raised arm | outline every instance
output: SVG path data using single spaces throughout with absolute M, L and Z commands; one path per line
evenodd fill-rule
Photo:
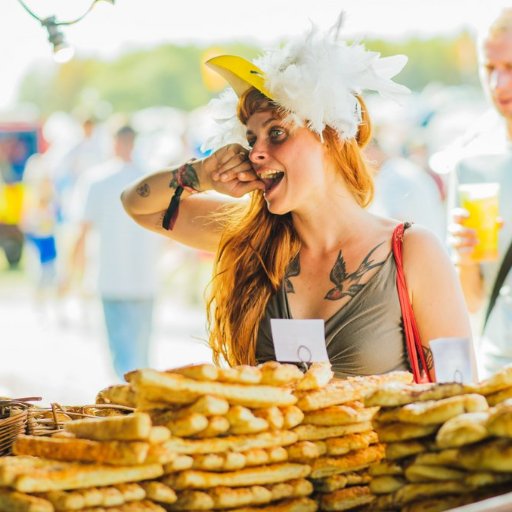
M 264 189 L 264 185 L 256 176 L 248 159 L 247 152 L 241 145 L 233 144 L 220 149 L 205 159 L 192 161 L 174 169 L 165 169 L 146 176 L 126 188 L 121 195 L 123 205 L 128 214 L 143 227 L 164 235 L 186 245 L 210 252 L 216 251 L 221 236 L 221 223 L 211 216 L 235 198 L 240 198 L 245 194 L 257 189 Z M 179 200 L 179 211 L 172 229 L 167 231 L 162 225 L 163 219 L 178 185 L 184 185 L 184 190 Z M 210 191 L 215 191 L 226 196 L 206 193 Z
M 427 359 L 431 355 L 429 344 L 431 340 L 443 337 L 465 337 L 471 339 L 471 329 L 465 301 L 455 269 L 445 248 L 435 235 L 424 228 L 416 225 L 405 231 L 403 251 L 404 270 L 412 305 Z

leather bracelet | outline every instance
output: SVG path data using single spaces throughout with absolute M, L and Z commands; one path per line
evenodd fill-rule
M 199 191 L 192 186 L 184 183 L 183 179 L 188 168 L 195 159 L 191 159 L 181 166 L 178 169 L 174 177 L 170 180 L 169 186 L 172 187 L 177 183 L 174 194 L 171 199 L 162 221 L 162 227 L 167 230 L 172 230 L 176 221 L 178 215 L 181 196 L 184 190 L 188 191 L 190 193 L 196 193 Z

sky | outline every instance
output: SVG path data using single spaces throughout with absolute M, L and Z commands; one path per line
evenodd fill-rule
M 230 41 L 249 42 L 267 45 L 301 33 L 313 22 L 324 28 L 332 26 L 342 9 L 345 13 L 344 31 L 348 37 L 382 37 L 392 39 L 402 38 L 412 34 L 427 37 L 434 34 L 452 34 L 464 29 L 474 32 L 480 23 L 484 23 L 501 6 L 512 4 L 510 0 L 260 0 L 251 3 L 238 0 L 117 0 L 114 6 L 101 1 L 85 19 L 74 25 L 64 28 L 67 42 L 73 45 L 78 56 L 93 56 L 108 59 L 134 48 L 157 46 L 166 42 L 208 44 Z M 0 49 L 2 58 L 0 88 L 0 110 L 7 110 L 14 102 L 20 81 L 33 65 L 55 66 L 45 30 L 22 7 L 17 0 L 2 0 L 0 10 Z M 84 12 L 90 4 L 90 0 L 23 0 L 41 19 L 54 14 L 59 21 L 74 19 Z

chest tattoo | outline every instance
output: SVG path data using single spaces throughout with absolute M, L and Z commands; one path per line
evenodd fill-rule
M 295 293 L 295 291 L 292 283 L 290 280 L 290 278 L 298 276 L 300 273 L 300 258 L 298 254 L 291 262 L 288 267 L 285 274 L 285 293 Z
M 383 265 L 385 261 L 376 262 L 372 259 L 373 253 L 385 242 L 381 242 L 369 252 L 357 269 L 351 273 L 346 272 L 346 263 L 340 250 L 335 263 L 330 273 L 330 280 L 335 286 L 328 291 L 324 298 L 331 301 L 339 300 L 346 296 L 353 297 L 367 284 L 360 282 L 367 272 L 375 268 Z

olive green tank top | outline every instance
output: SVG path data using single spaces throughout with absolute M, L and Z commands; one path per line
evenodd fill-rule
M 340 378 L 350 376 L 380 374 L 400 370 L 410 370 L 406 350 L 401 310 L 396 285 L 396 269 L 394 257 L 391 251 L 384 263 L 359 292 L 345 305 L 325 322 L 325 335 L 327 352 L 335 375 Z M 277 293 L 270 299 L 259 327 L 256 350 L 256 358 L 259 363 L 275 359 L 275 355 L 270 326 L 270 318 L 291 319 L 291 315 L 283 282 Z

